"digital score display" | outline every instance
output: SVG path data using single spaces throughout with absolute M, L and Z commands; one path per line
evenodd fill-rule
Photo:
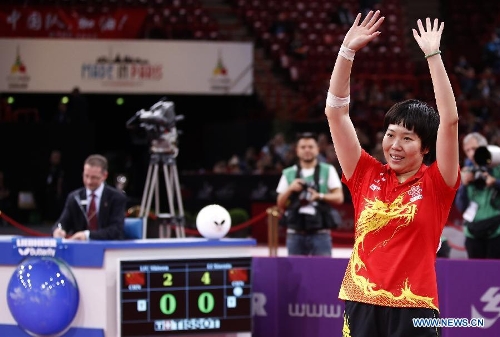
M 142 336 L 158 336 L 252 332 L 251 294 L 252 274 L 252 257 L 237 257 L 231 258 L 158 260 L 121 260 L 119 268 L 119 311 L 121 337 Z

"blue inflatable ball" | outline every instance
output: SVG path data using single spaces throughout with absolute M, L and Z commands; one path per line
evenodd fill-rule
M 68 265 L 60 259 L 49 257 L 31 257 L 26 259 L 17 267 L 10 280 L 7 290 L 7 301 L 10 312 L 20 327 L 32 336 L 56 336 L 65 332 L 69 327 L 76 314 L 79 303 L 79 292 L 76 280 Z

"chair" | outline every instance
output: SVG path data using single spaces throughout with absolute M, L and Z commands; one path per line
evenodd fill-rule
M 144 231 L 144 218 L 132 217 L 126 217 L 125 220 L 124 225 L 124 229 L 125 239 L 132 240 L 139 239 L 143 239 L 145 238 Z

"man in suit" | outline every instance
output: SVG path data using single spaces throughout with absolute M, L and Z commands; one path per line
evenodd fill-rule
M 60 217 L 53 228 L 53 237 L 58 238 L 65 238 L 77 240 L 114 240 L 123 239 L 124 235 L 123 229 L 126 211 L 126 197 L 123 192 L 104 184 L 108 175 L 108 164 L 105 156 L 94 154 L 87 157 L 84 163 L 83 176 L 84 187 L 78 189 L 73 191 L 68 195 L 64 208 Z

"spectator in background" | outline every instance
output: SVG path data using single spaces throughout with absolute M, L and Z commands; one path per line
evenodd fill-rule
M 298 60 L 302 60 L 306 59 L 309 51 L 309 46 L 305 43 L 304 39 L 304 35 L 299 31 L 295 31 L 289 44 L 289 52 L 291 56 Z
M 68 111 L 70 120 L 76 125 L 87 125 L 89 122 L 88 108 L 88 104 L 86 99 L 81 93 L 79 87 L 74 87 L 71 93 L 68 105 Z
M 227 169 L 229 174 L 241 174 L 243 173 L 239 157 L 236 155 L 232 155 L 228 161 L 227 165 Z
M 43 183 L 42 193 L 38 193 L 37 203 L 40 205 L 42 212 L 42 220 L 53 223 L 60 214 L 64 205 L 65 192 L 66 194 L 64 183 L 65 182 L 64 171 L 62 164 L 62 156 L 61 151 L 55 149 L 51 151 L 49 158 L 49 164 L 45 173 Z
M 297 158 L 295 148 L 295 144 L 294 144 L 290 146 L 290 147 L 285 154 L 285 155 L 282 162 L 281 161 L 281 165 L 277 165 L 276 168 L 277 173 L 281 172 L 281 170 L 285 167 L 291 166 L 295 164 L 297 160 Z
M 491 39 L 485 44 L 483 54 L 483 61 L 487 66 L 492 68 L 495 74 L 500 74 L 500 38 L 499 34 L 496 30 L 491 33 Z
M 215 174 L 226 174 L 228 171 L 227 164 L 225 160 L 219 160 L 213 165 L 212 172 Z
M 262 147 L 261 152 L 270 154 L 273 158 L 273 162 L 275 162 L 283 159 L 286 153 L 290 149 L 290 145 L 286 141 L 285 136 L 283 132 L 277 132 L 274 136 L 267 144 Z
M 492 90 L 495 87 L 496 83 L 496 78 L 494 74 L 493 73 L 492 68 L 488 67 L 485 67 L 479 76 L 479 81 L 477 84 L 477 90 L 479 98 L 483 99 L 487 101 L 490 98 Z
M 339 25 L 347 26 L 351 26 L 354 21 L 355 17 L 352 11 L 352 9 L 350 3 L 346 3 L 342 2 L 338 7 L 337 11 L 334 15 L 332 19 L 332 23 L 341 24 Z
M 474 67 L 471 66 L 465 56 L 461 55 L 458 60 L 454 68 L 454 71 L 459 81 L 460 88 L 462 96 L 460 98 L 464 99 L 468 99 L 474 91 L 476 86 L 475 71 Z
M 279 171 L 283 164 L 283 157 L 287 150 L 287 144 L 281 144 L 280 146 L 280 141 L 275 141 L 281 137 L 276 137 L 271 140 L 262 148 L 260 153 L 258 162 L 257 162 L 256 166 L 262 168 L 261 164 L 264 163 L 266 167 L 274 169 L 278 168 Z
M 318 155 L 318 160 L 321 162 L 327 162 L 326 158 L 326 154 L 328 147 L 330 143 L 330 137 L 328 134 L 324 133 L 319 133 L 318 136 L 317 140 L 319 152 Z
M 277 164 L 274 164 L 272 155 L 270 153 L 262 152 L 261 153 L 258 160 L 257 160 L 255 169 L 252 173 L 256 175 L 259 174 L 274 174 L 278 172 L 276 168 Z
M 293 21 L 289 19 L 288 15 L 286 11 L 281 11 L 278 15 L 277 19 L 271 24 L 269 32 L 274 36 L 272 37 L 281 38 L 292 37 L 295 30 L 295 26 Z
M 242 160 L 243 170 L 246 173 L 252 173 L 255 169 L 258 158 L 257 153 L 255 147 L 250 146 L 246 149 L 243 161 Z
M 62 125 L 68 125 L 72 122 L 68 113 L 68 109 L 67 104 L 64 103 L 60 101 L 56 112 L 53 117 L 52 120 L 55 124 Z

